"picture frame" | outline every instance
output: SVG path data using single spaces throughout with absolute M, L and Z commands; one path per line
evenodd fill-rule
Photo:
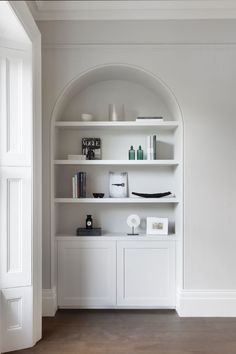
M 82 140 L 82 155 L 85 155 L 87 160 L 100 160 L 101 158 L 101 138 L 85 137 L 83 137 Z
M 109 172 L 109 197 L 112 198 L 124 198 L 128 197 L 128 173 L 126 172 Z
M 168 218 L 151 217 L 147 217 L 146 222 L 146 231 L 147 235 L 168 235 Z

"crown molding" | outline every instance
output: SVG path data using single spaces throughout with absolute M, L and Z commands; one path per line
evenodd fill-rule
M 216 19 L 236 19 L 236 0 L 182 0 L 137 0 L 119 1 L 115 0 L 97 1 L 92 1 L 88 0 L 86 1 L 26 1 L 35 19 L 39 21 L 48 20 L 167 20 Z

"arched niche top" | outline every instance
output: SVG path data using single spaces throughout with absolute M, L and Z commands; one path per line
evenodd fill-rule
M 64 110 L 73 98 L 81 92 L 85 90 L 90 86 L 101 82 L 113 80 L 122 80 L 131 82 L 142 86 L 151 91 L 161 99 L 168 109 L 171 114 L 173 120 L 177 120 L 182 121 L 182 116 L 180 108 L 176 98 L 174 94 L 171 90 L 161 79 L 149 72 L 139 67 L 120 64 L 111 64 L 109 65 L 99 66 L 82 73 L 67 84 L 61 93 L 54 107 L 52 118 L 52 122 L 59 120 L 61 120 Z

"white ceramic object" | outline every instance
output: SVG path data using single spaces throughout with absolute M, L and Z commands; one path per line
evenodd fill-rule
M 93 115 L 92 114 L 82 113 L 81 116 L 81 120 L 84 121 L 89 122 L 87 121 L 92 121 L 93 119 Z
M 127 222 L 128 226 L 132 228 L 132 227 L 136 227 L 135 228 L 139 226 L 140 224 L 140 217 L 138 215 L 132 214 L 133 215 L 129 215 L 127 219 Z
M 140 217 L 138 215 L 132 214 L 133 215 L 129 215 L 127 219 L 127 223 L 130 228 L 131 226 L 132 233 L 127 234 L 129 235 L 137 235 L 139 234 L 135 233 L 135 228 L 137 228 L 140 224 Z
M 110 104 L 109 105 L 109 121 L 119 121 L 124 120 L 125 112 L 125 108 L 123 103 L 119 110 L 116 104 L 112 103 Z
M 109 121 L 118 121 L 118 116 L 117 109 L 115 104 L 109 104 Z

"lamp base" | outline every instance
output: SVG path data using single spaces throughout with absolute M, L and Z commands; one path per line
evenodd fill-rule
M 134 226 L 132 226 L 132 233 L 127 233 L 127 235 L 133 236 L 140 235 L 138 233 L 134 233 Z

